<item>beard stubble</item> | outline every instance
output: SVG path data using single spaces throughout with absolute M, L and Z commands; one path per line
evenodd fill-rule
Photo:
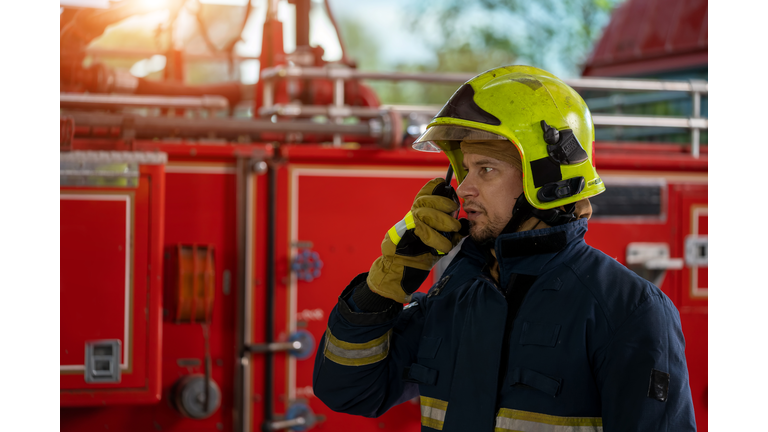
M 473 241 L 479 244 L 491 239 L 495 239 L 502 231 L 511 217 L 505 220 L 498 218 L 492 218 L 481 204 L 477 203 L 465 203 L 481 210 L 488 220 L 485 224 L 479 224 L 474 221 L 470 221 L 470 227 L 469 234 Z

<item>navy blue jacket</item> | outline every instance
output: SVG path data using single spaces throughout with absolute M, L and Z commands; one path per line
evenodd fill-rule
M 366 273 L 357 276 L 343 292 L 329 318 L 327 331 L 318 346 L 313 381 L 315 395 L 335 411 L 372 417 L 379 416 L 393 406 L 419 395 L 421 401 L 422 430 L 465 431 L 694 431 L 695 423 L 679 315 L 671 300 L 656 287 L 583 241 L 588 222 L 583 219 L 558 227 L 501 235 L 494 245 L 500 268 L 500 284 L 489 275 L 486 256 L 468 237 L 440 280 L 425 294 L 416 292 L 411 303 L 402 308 L 397 304 L 380 313 L 363 313 L 350 299 L 355 287 L 365 283 Z

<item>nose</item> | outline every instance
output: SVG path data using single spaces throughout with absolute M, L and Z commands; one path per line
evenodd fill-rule
M 478 190 L 475 184 L 474 180 L 474 174 L 468 173 L 456 190 L 458 196 L 463 200 L 470 198 L 476 197 L 478 194 Z

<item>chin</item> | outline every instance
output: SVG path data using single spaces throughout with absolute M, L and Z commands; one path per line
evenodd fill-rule
M 481 243 L 485 241 L 497 237 L 491 229 L 486 225 L 480 225 L 470 220 L 470 226 L 469 235 L 475 243 Z

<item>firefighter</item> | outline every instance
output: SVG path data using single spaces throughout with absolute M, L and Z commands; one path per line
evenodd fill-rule
M 583 241 L 591 211 L 589 199 L 605 190 L 593 164 L 594 125 L 584 100 L 553 74 L 528 66 L 507 66 L 482 73 L 459 88 L 413 146 L 419 150 L 445 152 L 459 180 L 458 196 L 462 199 L 469 223 L 457 221 L 451 214 L 459 208 L 457 202 L 445 196 L 445 179 L 431 180 L 419 191 L 408 214 L 385 234 L 379 258 L 342 291 L 317 351 L 313 383 L 315 394 L 332 410 L 375 418 L 403 401 L 420 396 L 422 431 L 685 431 L 696 430 L 678 310 L 661 290 Z M 438 259 L 451 260 L 443 274 L 427 293 L 415 293 Z

